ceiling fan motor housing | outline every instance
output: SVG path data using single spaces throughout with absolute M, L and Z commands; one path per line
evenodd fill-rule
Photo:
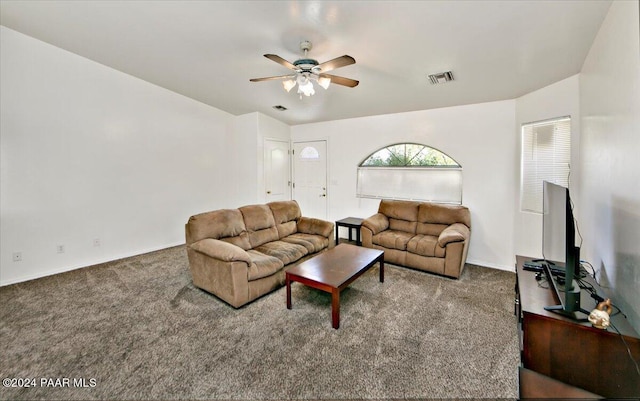
M 320 68 L 316 68 L 319 64 L 317 60 L 311 59 L 300 59 L 293 62 L 293 65 L 297 67 L 302 71 L 313 72 L 317 73 L 320 72 Z

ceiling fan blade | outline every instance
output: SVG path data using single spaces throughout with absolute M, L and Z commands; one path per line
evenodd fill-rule
M 333 59 L 318 65 L 321 72 L 327 72 L 333 70 L 337 68 L 357 63 L 353 57 L 347 55 L 343 55 L 343 56 Z
M 257 82 L 273 80 L 289 78 L 291 79 L 295 78 L 295 75 L 283 75 L 279 76 L 274 76 L 270 77 L 256 78 L 250 79 L 251 82 Z
M 333 75 L 327 74 L 319 74 L 320 77 L 326 77 L 331 79 L 331 83 L 349 87 L 354 87 L 358 85 L 359 81 L 348 78 Z
M 284 59 L 279 56 L 272 54 L 266 54 L 263 56 L 292 70 L 297 70 L 297 67 L 288 61 Z

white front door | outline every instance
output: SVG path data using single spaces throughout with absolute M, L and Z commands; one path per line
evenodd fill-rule
M 289 142 L 267 139 L 265 139 L 264 154 L 265 193 L 265 201 L 270 202 L 290 199 L 290 169 L 289 146 Z
M 293 173 L 294 175 L 292 193 L 292 198 L 298 202 L 303 216 L 326 219 L 327 217 L 327 141 L 321 141 L 299 142 L 294 142 L 293 147 Z

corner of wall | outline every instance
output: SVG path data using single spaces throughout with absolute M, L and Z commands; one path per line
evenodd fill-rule
M 640 235 L 640 188 L 636 172 L 640 170 L 640 160 L 637 153 L 640 148 L 640 74 L 640 1 L 614 1 L 597 34 L 582 67 L 579 86 L 582 134 L 581 139 L 581 159 L 580 196 L 582 208 L 579 214 L 584 241 L 581 258 L 589 261 L 599 272 L 600 277 L 610 288 L 612 299 L 624 312 L 635 329 L 640 332 L 640 298 L 637 294 L 640 283 L 640 251 L 637 246 Z

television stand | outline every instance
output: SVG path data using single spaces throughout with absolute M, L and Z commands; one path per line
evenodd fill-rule
M 520 400 L 541 400 L 545 399 L 564 400 L 568 400 L 572 399 L 576 400 L 603 399 L 604 397 L 600 396 L 561 382 L 527 369 L 519 367 L 519 390 Z
M 557 303 L 552 289 L 540 287 L 534 272 L 524 270 L 523 263 L 533 258 L 516 256 L 516 315 L 520 324 L 521 361 L 523 367 L 575 387 L 609 398 L 621 399 L 625 398 L 636 399 L 640 398 L 640 379 L 635 365 L 629 354 L 636 360 L 640 359 L 640 336 L 633 328 L 622 314 L 613 315 L 610 320 L 620 332 L 621 336 L 611 328 L 604 330 L 595 328 L 588 322 L 575 320 L 544 308 Z M 596 301 L 585 292 L 581 297 L 581 309 L 590 310 L 596 307 Z M 590 276 L 581 279 L 592 285 L 600 295 L 605 295 L 604 291 Z M 628 354 L 625 342 L 630 349 Z

